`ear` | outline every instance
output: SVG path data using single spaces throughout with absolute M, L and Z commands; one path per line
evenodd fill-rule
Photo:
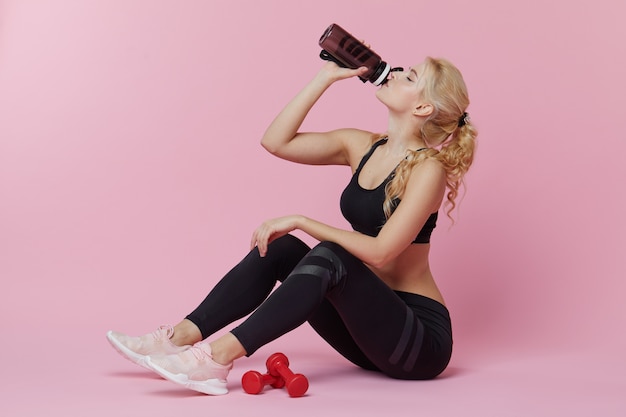
M 428 116 L 433 113 L 434 109 L 434 107 L 430 104 L 420 104 L 414 109 L 413 113 L 415 116 L 419 116 L 423 117 Z

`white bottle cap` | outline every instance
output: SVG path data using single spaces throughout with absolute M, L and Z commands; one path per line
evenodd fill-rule
M 390 65 L 385 62 L 385 67 L 381 73 L 381 74 L 378 79 L 375 80 L 372 84 L 376 86 L 378 86 L 388 77 L 390 70 L 391 70 Z

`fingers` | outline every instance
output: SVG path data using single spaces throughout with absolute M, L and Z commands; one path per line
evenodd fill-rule
M 327 77 L 334 81 L 341 80 L 357 76 L 361 76 L 368 70 L 367 67 L 361 67 L 354 69 L 339 66 L 334 62 L 330 61 L 325 64 L 322 70 L 326 77 Z
M 267 252 L 267 246 L 268 242 L 269 234 L 262 232 L 261 227 L 254 232 L 251 240 L 250 249 L 251 250 L 256 246 L 258 250 L 261 257 L 265 256 Z
M 267 253 L 269 244 L 278 238 L 285 235 L 295 228 L 293 224 L 294 222 L 291 216 L 286 216 L 284 217 L 266 221 L 263 223 L 253 232 L 250 243 L 250 251 L 256 246 L 261 257 L 264 257 Z
M 276 232 L 273 227 L 266 223 L 264 223 L 256 229 L 253 234 L 251 239 L 250 246 L 250 251 L 256 246 L 258 250 L 261 257 L 265 257 L 267 253 L 269 243 L 272 241 L 274 236 Z
M 366 71 L 367 73 L 368 68 L 366 67 L 360 67 L 354 70 L 357 77 L 358 76 L 363 75 Z
M 350 78 L 354 77 L 361 76 L 368 70 L 367 67 L 359 67 L 361 68 L 354 69 L 344 68 L 340 68 L 337 73 L 337 80 L 347 79 Z
M 249 250 L 255 249 L 254 248 L 257 244 L 256 237 L 254 232 L 253 235 L 252 235 L 249 247 Z
M 356 77 L 360 77 L 364 75 L 367 71 L 367 67 L 359 67 L 361 68 L 353 69 L 344 69 L 346 72 L 339 77 L 338 79 L 346 79 Z

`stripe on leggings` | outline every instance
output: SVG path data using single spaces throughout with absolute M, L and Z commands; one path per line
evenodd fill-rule
M 414 315 L 412 311 L 407 307 L 407 315 L 406 317 L 403 331 L 397 344 L 396 348 L 390 357 L 389 361 L 392 365 L 396 365 L 399 361 L 407 346 L 410 337 L 412 326 L 413 328 Z
M 304 277 L 321 277 L 328 276 L 329 273 L 328 268 L 313 264 L 304 264 L 296 267 L 289 276 L 285 282 L 289 281 L 289 277 L 301 276 Z M 320 282 L 319 302 L 323 299 L 327 291 L 330 284 L 327 279 L 322 278 Z
M 325 247 L 319 246 L 315 246 L 297 267 L 292 272 L 292 274 L 309 274 L 319 276 L 323 276 L 327 273 L 330 277 L 329 288 L 335 287 L 343 277 L 345 274 L 345 268 L 340 258 L 331 250 Z
M 305 265 L 300 265 L 295 268 L 290 275 L 307 275 L 322 276 L 329 273 L 328 268 L 312 264 L 303 264 Z
M 312 257 L 320 257 L 333 261 L 337 261 L 341 262 L 335 253 L 331 250 L 325 247 L 321 246 L 316 246 L 316 247 L 312 249 L 310 253 Z
M 389 359 L 389 361 L 392 365 L 396 365 L 407 350 L 411 336 L 414 327 L 416 327 L 414 336 L 406 359 L 402 367 L 404 371 L 408 372 L 412 370 L 418 357 L 421 347 L 421 343 L 422 333 L 420 323 L 416 326 L 414 326 L 415 316 L 412 310 L 407 307 L 407 313 L 403 330 L 396 347 Z
M 414 366 L 418 356 L 421 349 L 421 345 L 420 340 L 422 336 L 422 332 L 420 332 L 422 326 L 418 326 L 416 330 L 412 348 L 407 358 L 403 367 L 404 371 L 408 372 L 412 370 Z

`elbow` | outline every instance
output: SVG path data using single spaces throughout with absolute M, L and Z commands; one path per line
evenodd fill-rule
M 272 145 L 271 141 L 264 135 L 261 140 L 260 143 L 263 148 L 269 152 L 269 153 L 274 154 L 276 153 L 276 147 Z
M 381 269 L 385 267 L 390 261 L 391 257 L 385 254 L 381 253 L 380 253 L 371 257 L 366 263 L 377 269 Z
M 383 269 L 395 260 L 399 254 L 399 251 L 393 247 L 383 243 L 382 241 L 376 241 L 377 244 L 374 244 L 370 249 L 370 255 L 367 260 L 366 263 L 373 267 L 377 269 Z
M 262 138 L 260 143 L 263 148 L 271 154 L 277 156 L 279 156 L 282 149 L 281 143 L 278 142 L 267 135 L 264 135 Z

